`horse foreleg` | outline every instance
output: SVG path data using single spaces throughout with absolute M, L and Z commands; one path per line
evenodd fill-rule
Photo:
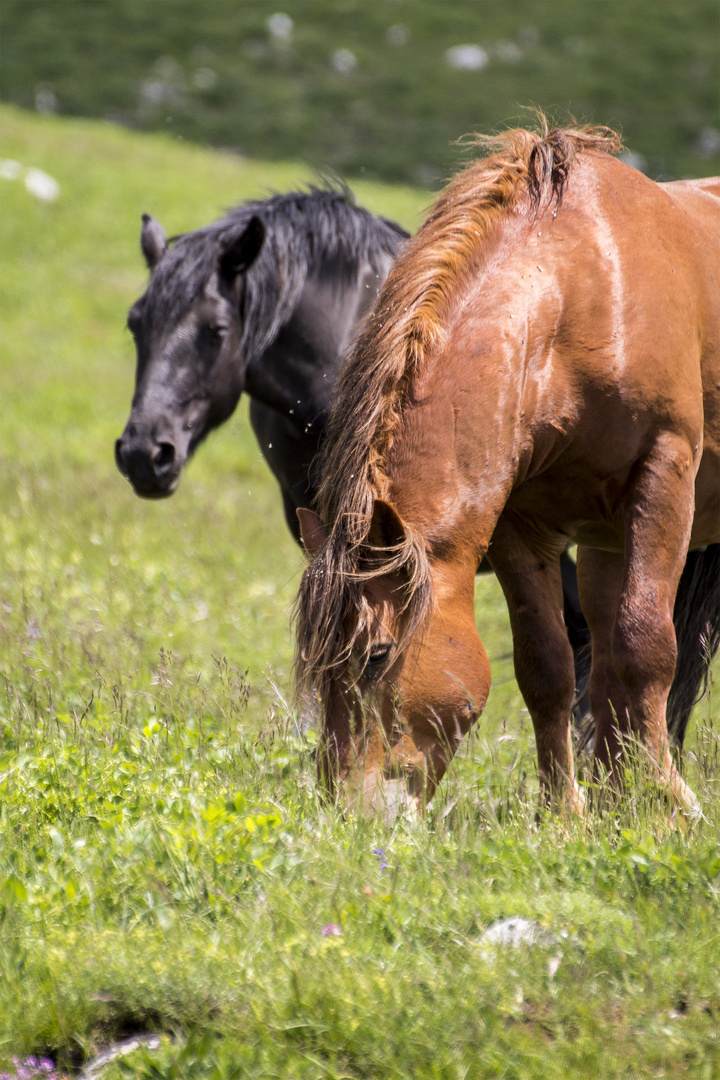
M 624 685 L 616 674 L 612 656 L 612 636 L 618 612 L 624 573 L 624 557 L 620 554 L 579 547 L 577 559 L 578 580 L 581 603 L 592 635 L 592 660 L 589 687 L 590 706 L 595 723 L 594 772 L 596 780 L 601 779 L 604 772 L 610 776 L 616 789 L 621 786 L 622 756 L 622 736 L 628 734 L 630 727 L 630 706 Z
M 573 711 L 576 724 L 590 713 L 587 691 L 589 682 L 591 659 L 591 641 L 589 628 L 580 604 L 576 566 L 566 547 L 560 558 L 560 565 L 563 593 L 564 619 L 569 641 L 573 651 L 576 687 L 575 702 Z
M 543 537 L 542 554 L 509 519 L 501 519 L 496 528 L 488 557 L 503 589 L 508 606 L 513 637 L 514 661 L 517 681 L 533 722 L 537 748 L 539 777 L 543 794 L 557 805 L 582 813 L 584 801 L 576 782 L 571 738 L 570 716 L 575 688 L 573 655 L 563 618 L 563 594 L 559 557 L 564 547 L 564 539 Z
M 627 697 L 629 722 L 633 732 L 644 746 L 658 782 L 691 814 L 699 813 L 699 806 L 693 793 L 680 776 L 671 758 L 666 718 L 666 705 L 675 670 L 677 652 L 673 616 L 674 600 L 686 554 L 694 510 L 694 470 L 692 453 L 684 439 L 666 434 L 658 439 L 653 451 L 644 459 L 625 495 L 624 568 L 611 645 L 613 667 Z

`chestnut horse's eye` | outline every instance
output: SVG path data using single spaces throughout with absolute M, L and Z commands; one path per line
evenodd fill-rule
M 386 661 L 391 651 L 391 644 L 382 644 L 373 647 L 370 651 L 366 662 L 366 666 L 365 670 L 372 669 L 378 667 Z

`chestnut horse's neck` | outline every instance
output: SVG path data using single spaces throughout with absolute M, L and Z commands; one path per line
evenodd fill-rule
M 382 493 L 397 508 L 403 520 L 411 524 L 439 552 L 470 545 L 479 561 L 485 554 L 498 519 L 520 474 L 526 474 L 533 452 L 533 435 L 527 424 L 528 373 L 534 362 L 528 356 L 528 337 L 523 298 L 524 251 L 529 225 L 518 220 L 506 223 L 502 256 L 516 317 L 496 319 L 495 304 L 502 290 L 494 270 L 501 254 L 496 243 L 485 244 L 490 254 L 486 267 L 466 285 L 457 288 L 447 302 L 444 333 L 439 345 L 426 353 L 412 381 L 400 425 L 383 466 L 388 485 Z
M 519 400 L 517 373 L 491 367 L 485 372 L 482 412 L 469 396 L 476 374 L 469 366 L 458 364 L 457 376 L 448 380 L 442 363 L 433 366 L 422 382 L 421 400 L 405 410 L 402 427 L 394 442 L 387 465 L 387 499 L 396 506 L 402 518 L 427 539 L 431 551 L 448 552 L 460 545 L 471 544 L 477 563 L 484 557 L 498 518 L 513 486 L 517 470 L 519 433 L 516 429 L 515 409 L 510 417 L 498 407 L 501 398 Z

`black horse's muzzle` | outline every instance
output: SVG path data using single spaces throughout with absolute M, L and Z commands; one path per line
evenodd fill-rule
M 171 495 L 177 486 L 184 461 L 184 455 L 180 455 L 174 441 L 168 436 L 162 439 L 153 439 L 140 437 L 126 430 L 115 444 L 115 458 L 118 469 L 130 482 L 138 495 L 147 498 L 161 498 Z

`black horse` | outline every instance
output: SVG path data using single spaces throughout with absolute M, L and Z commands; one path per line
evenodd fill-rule
M 221 220 L 180 237 L 169 247 L 160 224 L 144 214 L 140 245 L 152 275 L 146 293 L 132 306 L 127 320 L 137 347 L 136 387 L 130 418 L 116 446 L 116 463 L 140 496 L 155 498 L 173 494 L 184 465 L 204 436 L 231 416 L 243 391 L 250 396 L 250 419 L 262 452 L 281 487 L 287 521 L 294 538 L 300 539 L 295 509 L 313 501 L 311 464 L 317 452 L 339 363 L 361 318 L 369 310 L 393 260 L 408 234 L 399 226 L 354 205 L 350 192 L 340 188 L 287 194 L 239 206 Z
M 361 319 L 371 307 L 393 261 L 408 235 L 400 226 L 358 207 L 348 187 L 337 185 L 247 202 L 208 226 L 175 238 L 170 247 L 160 223 L 144 214 L 140 245 L 151 275 L 146 292 L 130 309 L 128 321 L 137 349 L 136 387 L 129 421 L 115 448 L 117 466 L 139 495 L 150 498 L 166 497 L 176 490 L 184 464 L 205 436 L 231 416 L 243 391 L 250 397 L 250 419 L 262 452 L 280 485 L 288 527 L 299 542 L 296 508 L 313 504 L 315 489 L 313 470 L 339 365 Z M 679 648 L 678 670 L 687 674 L 674 683 L 668 708 L 668 726 L 679 746 L 707 666 L 697 643 L 703 633 L 711 656 L 720 642 L 720 586 L 710 598 L 694 595 L 691 559 L 679 586 L 676 608 Z M 584 690 L 589 676 L 589 632 L 579 604 L 575 566 L 567 551 L 562 560 L 565 619 L 575 658 L 577 687 Z M 720 544 L 715 557 L 720 569 Z

